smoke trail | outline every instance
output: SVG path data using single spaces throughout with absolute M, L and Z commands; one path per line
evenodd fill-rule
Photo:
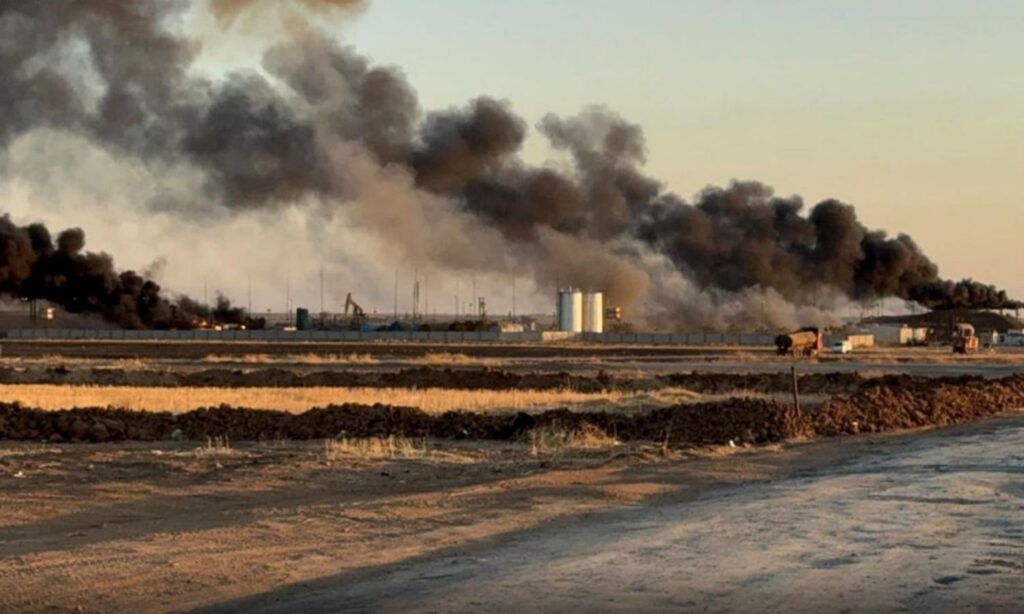
M 838 296 L 857 301 L 892 296 L 938 308 L 1014 306 L 1004 291 L 969 280 L 954 282 L 940 278 L 937 267 L 906 234 L 891 237 L 863 226 L 852 207 L 832 199 L 815 205 L 806 213 L 799 197 L 779 198 L 767 186 L 747 181 L 705 190 L 691 204 L 643 173 L 646 150 L 642 128 L 599 106 L 572 117 L 545 116 L 537 130 L 570 159 L 567 167 L 527 165 L 519 156 L 528 127 L 504 102 L 481 96 L 464 107 L 422 114 L 415 94 L 400 70 L 376 66 L 327 35 L 305 27 L 289 41 L 268 50 L 262 72 L 235 72 L 213 81 L 192 74 L 197 46 L 166 27 L 187 5 L 179 0 L 153 0 L 131 3 L 11 0 L 0 6 L 0 80 L 9 85 L 0 94 L 0 148 L 29 132 L 48 130 L 73 133 L 102 148 L 150 167 L 186 166 L 202 175 L 202 192 L 156 199 L 147 205 L 166 214 L 194 217 L 301 206 L 321 220 L 343 220 L 378 236 L 396 259 L 449 271 L 479 271 L 530 277 L 539 289 L 567 283 L 606 289 L 610 301 L 677 325 L 723 328 L 755 311 L 776 325 L 819 312 Z M 211 9 L 226 28 L 243 12 L 269 9 L 262 0 L 212 0 Z M 360 9 L 363 1 L 304 1 L 311 10 Z M 132 325 L 162 325 L 167 316 L 138 310 Z M 128 303 L 143 295 L 128 283 Z M 23 266 L 13 257 L 9 277 Z

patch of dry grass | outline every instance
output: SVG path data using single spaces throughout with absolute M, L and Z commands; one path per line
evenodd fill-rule
M 589 424 L 585 424 L 578 428 L 568 429 L 548 426 L 532 429 L 527 437 L 533 456 L 550 455 L 556 455 L 568 450 L 589 450 L 600 449 L 618 446 L 620 442 L 614 437 L 595 426 Z
M 429 366 L 442 365 L 465 365 L 488 366 L 495 366 L 506 364 L 506 361 L 500 359 L 481 357 L 474 357 L 461 353 L 437 352 L 430 352 L 422 356 L 412 359 L 408 362 Z
M 138 371 L 151 369 L 153 365 L 152 361 L 140 358 L 102 359 L 68 357 L 55 354 L 48 354 L 43 356 L 33 357 L 6 357 L 0 358 L 0 366 L 9 367 L 53 367 L 57 366 L 74 367 L 98 367 L 120 369 L 127 371 Z
M 371 365 L 380 363 L 378 358 L 366 353 L 336 354 L 320 354 L 314 353 L 279 355 L 261 353 L 240 355 L 222 354 L 209 354 L 201 360 L 206 363 L 221 364 L 272 364 L 305 365 Z M 422 356 L 398 359 L 397 362 L 430 366 L 467 365 L 486 366 L 497 366 L 508 362 L 500 359 L 481 357 L 473 357 L 463 353 L 441 352 L 430 352 Z
M 56 410 L 77 407 L 112 407 L 138 410 L 184 412 L 200 407 L 225 405 L 280 410 L 299 413 L 314 407 L 344 403 L 379 404 L 417 407 L 432 414 L 453 410 L 484 411 L 512 410 L 519 411 L 538 411 L 560 407 L 583 409 L 638 409 L 645 406 L 702 400 L 700 395 L 678 389 L 670 389 L 651 394 L 635 394 L 623 392 L 588 393 L 565 390 L 474 390 L 383 388 L 246 388 L 180 387 L 174 388 L 43 385 L 0 385 L 0 401 L 20 403 L 25 406 L 49 410 Z
M 253 354 L 233 355 L 211 354 L 204 357 L 202 361 L 207 363 L 222 364 L 295 364 L 318 365 L 368 365 L 375 364 L 379 361 L 369 354 L 352 353 L 348 354 L 323 354 L 311 353 L 282 355 L 276 356 L 265 354 Z
M 233 456 L 238 453 L 232 448 L 229 440 L 225 437 L 207 437 L 205 446 L 197 447 L 194 451 L 195 456 L 200 457 L 212 457 Z
M 37 456 L 47 454 L 59 454 L 63 451 L 60 448 L 34 442 L 19 442 L 8 444 L 14 447 L 6 447 L 0 448 L 0 460 L 5 460 L 11 458 Z
M 325 440 L 325 459 L 329 462 L 344 460 L 371 460 L 400 458 L 407 459 L 424 457 L 428 451 L 425 441 L 416 442 L 407 438 L 390 436 L 385 438 L 381 437 L 361 438 L 342 438 Z

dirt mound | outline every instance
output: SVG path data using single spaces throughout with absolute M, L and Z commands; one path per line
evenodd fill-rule
M 538 414 L 450 412 L 435 416 L 414 408 L 373 405 L 342 405 L 317 408 L 298 415 L 277 411 L 224 407 L 200 409 L 181 414 L 90 408 L 50 412 L 23 408 L 17 405 L 0 404 L 0 439 L 93 442 L 132 440 L 162 440 L 177 437 L 194 440 L 216 437 L 238 440 L 311 439 L 338 437 L 402 436 L 459 439 L 516 440 L 525 438 L 531 430 L 543 427 L 572 431 L 591 426 L 624 440 L 668 441 L 673 444 L 765 443 L 803 434 L 800 418 L 787 408 L 771 401 L 740 399 L 730 401 L 680 406 L 632 415 L 603 412 L 578 413 L 563 409 Z
M 855 395 L 833 398 L 818 412 L 812 414 L 815 433 L 827 436 L 957 424 L 1011 410 L 1024 408 L 1024 376 L 1015 376 L 999 380 L 991 380 L 978 377 L 927 379 L 908 376 L 886 376 L 866 384 Z
M 570 389 L 582 392 L 597 392 L 609 390 L 636 390 L 662 386 L 658 381 L 647 379 L 615 379 L 602 374 L 595 377 L 574 375 L 564 372 L 549 372 L 517 373 L 486 368 L 461 369 L 421 367 L 390 371 L 322 370 L 309 373 L 295 372 L 279 368 L 264 368 L 248 370 L 216 368 L 190 372 L 124 370 L 120 369 L 74 369 L 59 366 L 43 369 L 24 369 L 0 368 L 0 384 L 51 384 L 152 387 L 212 387 L 235 388 L 272 387 L 287 388 L 306 387 L 444 388 L 466 390 L 528 390 Z
M 54 384 L 139 387 L 202 387 L 235 388 L 271 387 L 286 388 L 308 387 L 433 388 L 468 390 L 571 390 L 587 393 L 610 391 L 634 392 L 655 390 L 667 387 L 680 387 L 700 393 L 719 394 L 740 390 L 768 393 L 789 391 L 791 387 L 790 375 L 786 373 L 767 373 L 757 374 L 690 372 L 646 378 L 613 377 L 602 371 L 594 376 L 576 375 L 565 372 L 540 372 L 520 373 L 486 368 L 411 368 L 394 371 L 322 370 L 304 373 L 278 368 L 262 368 L 250 370 L 215 368 L 191 372 L 125 370 L 121 369 L 71 369 L 58 366 L 42 369 L 0 368 L 0 384 Z M 834 394 L 852 392 L 868 381 L 856 373 L 812 373 L 799 376 L 801 392 Z
M 935 379 L 896 376 L 876 379 L 852 395 L 835 398 L 821 407 L 799 412 L 788 405 L 769 400 L 745 398 L 675 406 L 633 413 L 547 411 L 539 414 L 450 412 L 435 416 L 414 408 L 379 405 L 334 405 L 297 414 L 278 411 L 227 407 L 199 409 L 181 414 L 93 408 L 52 411 L 27 409 L 15 404 L 0 404 L 0 439 L 66 441 L 158 440 L 179 437 L 193 439 L 224 437 L 234 440 L 312 439 L 345 436 L 358 437 L 389 436 L 516 440 L 538 427 L 552 427 L 571 431 L 590 426 L 623 440 L 664 441 L 676 446 L 729 443 L 759 444 L 817 435 L 828 436 L 956 424 L 1024 407 L 1024 375 L 994 381 L 980 378 Z
M 755 399 L 734 399 L 727 402 L 680 406 L 658 409 L 637 421 L 635 433 L 631 433 L 631 439 L 648 440 L 666 440 L 671 444 L 721 445 L 731 441 L 737 444 L 764 444 L 811 435 L 810 422 L 806 414 L 797 411 L 790 406 L 771 401 Z
M 564 372 L 549 372 L 517 373 L 484 367 L 463 369 L 419 367 L 389 372 L 383 371 L 323 370 L 305 374 L 279 369 L 262 369 L 250 371 L 232 370 L 207 370 L 178 376 L 179 386 L 251 387 L 370 387 L 405 388 L 441 388 L 467 390 L 527 390 L 569 389 L 585 392 L 645 388 L 659 385 L 651 380 L 615 379 L 605 376 L 591 377 L 574 375 Z
M 773 373 L 731 373 L 685 372 L 662 376 L 657 378 L 667 386 L 683 388 L 705 394 L 718 394 L 741 390 L 763 393 L 789 392 L 792 388 L 792 377 L 790 373 L 783 372 Z M 809 394 L 837 394 L 854 392 L 870 380 L 855 372 L 833 372 L 829 373 L 810 373 L 798 375 L 799 392 Z

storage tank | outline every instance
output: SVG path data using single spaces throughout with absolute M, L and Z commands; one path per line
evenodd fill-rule
M 296 329 L 301 331 L 311 330 L 311 321 L 309 309 L 300 307 L 296 311 Z
M 604 317 L 603 292 L 589 292 L 585 294 L 583 301 L 583 331 L 589 333 L 604 333 Z
M 559 330 L 565 332 L 583 332 L 583 292 L 571 288 L 566 290 L 560 290 L 559 295 Z

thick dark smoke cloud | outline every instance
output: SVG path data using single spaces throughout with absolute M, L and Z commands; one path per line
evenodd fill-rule
M 554 147 L 570 152 L 577 170 L 579 187 L 587 203 L 585 226 L 589 235 L 599 239 L 612 238 L 625 230 L 633 231 L 637 219 L 663 189 L 659 182 L 642 174 L 639 169 L 645 161 L 646 149 L 642 128 L 603 108 L 592 108 L 573 118 L 565 119 L 547 115 L 540 124 L 541 131 L 551 142 Z
M 0 93 L 0 143 L 34 127 L 56 127 L 83 131 L 105 141 L 138 151 L 165 147 L 174 132 L 174 123 L 165 120 L 177 114 L 184 72 L 194 56 L 193 45 L 167 32 L 162 25 L 164 17 L 186 6 L 178 0 L 157 0 L 145 2 L 93 2 L 89 0 L 56 0 L 48 3 L 29 0 L 5 0 L 0 6 L 0 80 L 5 84 Z M 89 60 L 85 66 L 79 61 L 85 53 Z
M 526 124 L 503 103 L 484 97 L 473 101 L 467 109 L 433 113 L 426 120 L 420 137 L 421 143 L 411 154 L 410 161 L 419 186 L 437 194 L 451 194 L 463 191 L 470 182 L 498 170 L 505 160 L 519 150 L 526 136 Z
M 1004 290 L 999 289 L 993 285 L 985 284 L 969 279 L 954 282 L 941 279 L 913 287 L 909 299 L 932 309 L 975 309 L 979 308 L 1000 309 L 1018 309 L 1024 307 L 1024 302 L 1010 298 Z
M 49 230 L 41 224 L 18 226 L 5 215 L 0 217 L 0 293 L 22 299 L 51 301 L 72 313 L 97 314 L 111 322 L 133 329 L 156 328 L 193 328 L 200 318 L 214 317 L 221 323 L 244 323 L 247 318 L 243 310 L 232 307 L 227 299 L 220 297 L 212 310 L 184 296 L 173 301 L 164 296 L 158 284 L 132 271 L 118 272 L 111 257 L 106 254 L 87 252 L 84 232 L 78 228 L 61 231 L 54 240 Z
M 857 301 L 894 296 L 936 308 L 1002 307 L 1015 305 L 1002 291 L 970 280 L 949 282 L 908 235 L 891 237 L 863 226 L 852 207 L 831 199 L 805 210 L 799 197 L 777 198 L 770 188 L 755 182 L 736 182 L 724 188 L 708 188 L 691 203 L 669 192 L 643 172 L 646 150 L 642 128 L 598 106 L 573 117 L 546 116 L 536 128 L 566 160 L 560 165 L 530 166 L 518 157 L 529 128 L 504 102 L 482 96 L 465 106 L 422 115 L 415 93 L 399 70 L 375 66 L 326 35 L 307 29 L 265 54 L 262 72 L 237 72 L 211 83 L 190 72 L 198 45 L 167 29 L 188 5 L 178 0 L 123 2 L 5 0 L 0 11 L 0 147 L 30 130 L 47 128 L 73 132 L 115 152 L 150 165 L 182 162 L 203 172 L 210 206 L 230 210 L 274 207 L 309 201 L 374 208 L 380 204 L 360 202 L 360 164 L 368 158 L 381 175 L 396 169 L 411 183 L 412 201 L 440 198 L 451 205 L 445 216 L 417 215 L 438 227 L 420 231 L 446 238 L 473 226 L 500 234 L 513 254 L 517 274 L 531 275 L 539 287 L 584 283 L 610 291 L 609 301 L 639 308 L 661 286 L 653 283 L 664 263 L 707 296 L 743 296 L 766 290 L 796 305 L 818 305 L 821 296 L 839 294 Z M 107 257 L 85 254 L 73 232 L 52 247 L 67 270 L 90 280 L 61 285 L 61 304 L 96 304 L 95 309 L 132 326 L 160 326 L 174 317 L 145 281 L 115 275 Z M 4 288 L 13 293 L 31 288 L 36 262 L 53 262 L 43 239 L 33 248 L 34 230 L 14 228 L 5 241 Z M 245 11 L 279 7 L 262 0 L 212 0 L 213 13 L 228 26 Z M 463 268 L 465 256 L 438 249 L 426 251 L 437 268 Z M 306 0 L 300 4 L 309 9 L 359 9 L 366 3 L 353 0 Z M 400 224 L 380 224 L 373 229 L 399 247 L 413 242 Z M 678 312 L 686 311 L 689 297 L 658 296 Z M 403 214 L 389 211 L 383 220 Z
M 641 130 L 606 110 L 593 108 L 574 118 L 564 119 L 549 115 L 540 123 L 540 129 L 556 149 L 567 151 L 571 155 L 575 173 L 565 173 L 555 169 L 526 167 L 513 157 L 518 148 L 500 150 L 489 156 L 483 170 L 445 187 L 445 192 L 460 198 L 467 209 L 483 217 L 517 240 L 532 237 L 538 228 L 549 228 L 563 233 L 601 240 L 605 240 L 632 233 L 638 216 L 661 192 L 661 184 L 637 172 L 638 165 L 643 164 L 645 148 Z M 444 123 L 461 127 L 460 131 L 474 134 L 482 130 L 476 113 L 464 113 L 461 118 L 447 114 Z M 434 189 L 438 187 L 431 178 L 458 164 L 432 169 L 423 180 L 424 172 L 414 164 L 420 181 Z M 517 119 L 506 112 L 505 125 L 515 125 Z
M 314 122 L 321 133 L 341 140 L 361 143 L 383 164 L 404 162 L 409 153 L 420 111 L 415 93 L 398 70 L 370 66 L 366 59 L 322 36 L 310 35 L 286 45 L 277 46 L 269 51 L 264 58 L 264 68 L 288 86 L 306 108 L 307 121 Z
M 268 84 L 255 76 L 232 75 L 211 98 L 194 123 L 187 125 L 181 141 L 182 152 L 208 170 L 208 190 L 230 206 L 239 208 L 258 207 L 273 203 L 298 199 L 310 192 L 323 192 L 327 187 L 328 181 L 318 164 L 314 128 L 294 117 L 290 108 Z
M 547 227 L 560 232 L 602 240 L 633 238 L 666 257 L 701 288 L 741 292 L 754 288 L 770 288 L 792 302 L 814 305 L 825 289 L 837 290 L 855 301 L 897 296 L 933 308 L 1007 308 L 1019 305 L 996 288 L 969 280 L 955 282 L 939 279 L 937 267 L 907 234 L 891 238 L 860 223 L 853 207 L 835 200 L 820 202 L 806 214 L 800 197 L 780 198 L 768 187 L 756 182 L 734 182 L 726 188 L 708 188 L 691 204 L 663 190 L 660 184 L 640 171 L 646 155 L 642 130 L 605 109 L 593 108 L 574 118 L 545 117 L 539 128 L 555 147 L 571 154 L 574 173 L 564 174 L 548 168 L 525 168 L 507 152 L 489 158 L 481 173 L 444 185 L 448 193 L 462 200 L 464 206 L 516 240 L 530 240 L 537 228 Z M 470 135 L 481 129 L 472 111 L 459 117 L 446 113 L 444 123 Z M 458 161 L 444 169 L 465 168 Z M 444 171 L 431 168 L 433 175 Z
M 798 197 L 778 198 L 770 188 L 755 182 L 736 182 L 726 188 L 710 188 L 700 195 L 693 205 L 669 198 L 653 204 L 646 213 L 638 236 L 668 257 L 702 286 L 737 291 L 756 286 L 773 288 L 792 301 L 811 302 L 819 285 L 834 288 L 854 299 L 894 296 L 916 301 L 918 289 L 937 280 L 937 268 L 906 234 L 890 239 L 882 232 L 870 231 L 859 222 L 853 207 L 834 200 L 824 201 L 814 206 L 806 216 L 802 215 L 803 203 Z

